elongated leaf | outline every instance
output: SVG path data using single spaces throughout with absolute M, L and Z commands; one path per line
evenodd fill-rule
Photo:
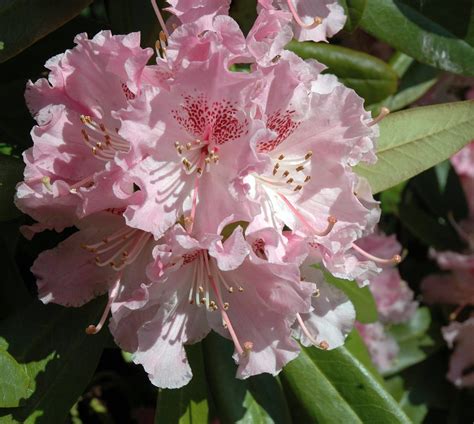
M 471 29 L 474 16 L 472 12 L 472 2 L 468 0 L 461 0 L 453 2 L 442 0 L 434 0 L 426 2 L 410 0 L 368 0 L 367 5 L 360 25 L 369 33 L 419 61 L 447 71 L 467 75 L 474 75 L 474 34 Z
M 469 142 L 474 137 L 474 101 L 466 101 L 416 108 L 391 114 L 381 122 L 377 151 L 378 160 L 376 164 L 371 166 L 357 166 L 354 171 L 368 179 L 374 194 L 394 186 L 431 167 L 447 159 Z
M 0 372 L 2 383 L 0 386 L 0 408 L 16 407 L 19 406 L 19 400 L 27 396 L 29 386 L 31 382 L 29 377 L 24 370 L 8 352 L 0 350 Z
M 358 27 L 366 6 L 368 0 L 341 0 L 341 3 L 344 8 L 347 19 L 344 29 L 351 32 L 355 30 Z
M 344 280 L 333 276 L 333 275 L 328 272 L 324 272 L 324 276 L 326 281 L 343 291 L 352 302 L 356 311 L 356 319 L 362 323 L 369 323 L 377 321 L 378 315 L 375 300 L 369 288 L 367 287 L 360 288 L 355 281 Z
M 6 351 L 20 364 L 31 381 L 26 396 L 21 395 L 19 408 L 0 410 L 0 421 L 44 424 L 64 422 L 66 415 L 88 383 L 96 367 L 108 333 L 103 331 L 97 335 L 91 336 L 86 335 L 84 330 L 88 324 L 96 322 L 103 307 L 103 299 L 99 299 L 81 308 L 65 308 L 51 305 L 45 306 L 38 301 L 21 310 L 19 314 L 11 316 L 0 323 L 0 350 Z M 0 374 L 2 380 L 6 377 Z
M 207 385 L 204 367 L 203 356 L 201 344 L 195 344 L 187 348 L 187 354 L 193 374 L 193 378 L 189 384 L 182 388 L 173 390 L 167 389 L 160 392 L 158 396 L 157 409 L 155 419 L 156 424 L 166 423 L 167 424 L 183 424 L 204 423 L 208 423 L 209 410 L 207 398 Z
M 220 422 L 224 424 L 242 423 L 276 423 L 287 424 L 291 422 L 287 405 L 279 381 L 267 374 L 263 374 L 244 380 L 239 380 L 235 378 L 236 366 L 232 358 L 233 348 L 232 343 L 212 332 L 203 342 L 203 348 L 207 379 Z
M 23 179 L 23 169 L 24 165 L 21 160 L 13 157 L 0 154 L 0 221 L 12 219 L 22 214 L 13 204 L 13 200 L 15 192 L 15 188 L 17 183 Z
M 323 43 L 301 42 L 293 41 L 286 47 L 305 59 L 313 58 L 328 66 L 328 72 L 334 74 L 346 85 L 354 89 L 359 95 L 365 99 L 368 104 L 379 102 L 395 92 L 397 88 L 398 77 L 394 70 L 384 62 L 377 58 L 367 54 L 343 47 Z
M 288 364 L 283 371 L 282 378 L 285 386 L 299 402 L 299 406 L 306 412 L 307 422 L 326 424 L 337 422 L 354 423 L 410 423 L 410 421 L 396 402 L 380 383 L 355 356 L 350 353 L 345 346 L 331 351 L 323 351 L 316 348 L 303 348 L 299 357 Z
M 3 49 L 0 50 L 0 63 L 5 61 L 14 56 L 46 35 L 63 25 L 81 12 L 84 8 L 90 4 L 92 0 L 71 0 L 65 1 L 43 0 L 5 0 L 0 5 L 0 39 L 3 44 Z

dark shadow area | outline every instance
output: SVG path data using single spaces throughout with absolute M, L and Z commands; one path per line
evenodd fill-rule
M 474 7 L 472 0 L 395 0 L 395 4 L 408 20 L 413 21 L 425 31 L 434 33 L 445 37 L 465 39 L 468 34 L 469 28 L 469 24 Z M 473 39 L 470 44 L 473 44 Z M 443 31 L 439 27 L 444 29 Z

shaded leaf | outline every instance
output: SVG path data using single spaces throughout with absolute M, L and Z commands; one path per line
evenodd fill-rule
M 427 405 L 421 402 L 416 402 L 414 398 L 413 393 L 405 388 L 403 378 L 399 376 L 394 376 L 385 382 L 387 389 L 414 424 L 421 424 L 423 421 L 428 411 Z
M 470 29 L 474 18 L 473 5 L 470 0 L 459 0 L 455 2 L 448 2 L 444 0 L 417 1 L 413 0 L 368 0 L 366 9 L 360 24 L 370 34 L 423 63 L 451 72 L 466 75 L 474 75 L 474 34 Z
M 417 310 L 415 314 L 408 322 L 391 326 L 387 331 L 398 343 L 400 350 L 396 360 L 390 369 L 383 373 L 385 375 L 392 375 L 404 369 L 422 361 L 431 353 L 438 348 L 436 341 L 428 334 L 431 322 L 431 315 L 428 307 L 422 307 Z
M 353 304 L 356 311 L 356 320 L 362 323 L 371 323 L 378 320 L 378 315 L 375 300 L 368 286 L 361 288 L 358 285 L 355 281 L 340 279 L 334 276 L 328 272 L 324 272 L 324 277 L 326 281 L 343 291 Z
M 106 8 L 111 28 L 114 34 L 125 34 L 137 31 L 141 31 L 141 43 L 142 47 L 154 47 L 161 29 L 149 0 L 134 1 L 122 0 L 106 0 Z M 158 6 L 163 7 L 164 1 L 158 1 Z
M 159 392 L 155 419 L 155 423 L 159 424 L 163 423 L 170 424 L 177 423 L 181 424 L 204 423 L 208 422 L 209 414 L 209 410 L 207 398 L 207 388 L 202 349 L 201 344 L 195 344 L 190 346 L 186 349 L 189 362 L 193 373 L 193 377 L 190 383 L 182 388 L 178 389 L 164 389 Z
M 373 166 L 360 165 L 354 168 L 358 174 L 368 179 L 374 194 L 392 187 L 437 164 L 447 159 L 469 142 L 472 138 L 474 133 L 474 101 L 465 101 L 415 108 L 393 113 L 386 117 L 380 124 L 380 135 L 377 147 L 378 162 Z
M 363 15 L 367 2 L 367 0 L 341 0 L 341 4 L 344 8 L 347 19 L 344 29 L 351 32 L 355 30 L 359 25 L 361 19 Z
M 203 342 L 203 348 L 207 379 L 212 396 L 220 422 L 224 424 L 231 423 L 277 423 L 286 424 L 291 422 L 287 405 L 279 381 L 267 374 L 263 374 L 239 381 L 235 376 L 237 368 L 232 358 L 233 346 L 231 342 L 216 334 L 211 332 Z
M 10 220 L 22 214 L 15 206 L 13 202 L 16 184 L 23 179 L 23 171 L 24 165 L 21 160 L 13 157 L 0 154 L 0 221 Z
M 70 0 L 66 1 L 40 0 L 5 0 L 0 5 L 0 38 L 3 44 L 3 49 L 0 50 L 0 63 L 6 61 L 51 32 L 63 25 L 77 15 L 87 6 L 93 1 L 91 0 Z
M 397 88 L 398 76 L 391 67 L 381 60 L 373 56 L 347 48 L 324 43 L 302 42 L 291 41 L 287 47 L 290 50 L 294 52 L 304 59 L 315 59 L 328 66 L 328 72 L 335 75 L 347 86 L 354 89 L 359 95 L 365 99 L 368 104 L 379 102 L 395 92 Z
M 104 305 L 104 299 L 98 299 L 81 308 L 66 308 L 54 305 L 45 306 L 38 301 L 31 304 L 17 313 L 0 322 L 0 350 L 6 351 L 20 364 L 31 381 L 27 394 L 20 399 L 20 407 L 0 410 L 0 421 L 45 424 L 64 422 L 68 412 L 87 385 L 96 367 L 108 334 L 105 330 L 94 336 L 86 335 L 84 329 L 91 323 L 95 323 L 100 316 Z M 4 379 L 3 373 L 0 378 Z
M 410 421 L 395 401 L 382 385 L 360 361 L 344 346 L 331 351 L 323 351 L 316 348 L 303 348 L 299 357 L 288 364 L 283 370 L 282 377 L 285 386 L 299 402 L 299 407 L 306 412 L 307 422 L 330 423 L 338 422 L 351 423 L 410 423 Z

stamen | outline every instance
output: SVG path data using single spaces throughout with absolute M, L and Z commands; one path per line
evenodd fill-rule
M 239 355 L 241 356 L 245 355 L 246 351 L 242 347 L 234 330 L 230 320 L 227 314 L 225 306 L 221 296 L 220 291 L 215 282 L 212 274 L 210 269 L 209 262 L 207 256 L 207 252 L 205 252 L 203 256 L 208 275 L 208 279 L 216 295 L 217 300 L 220 310 L 223 321 L 223 323 L 229 332 L 236 349 Z
M 316 27 L 322 23 L 322 19 L 319 17 L 315 17 L 312 24 L 305 24 L 302 20 L 292 2 L 292 0 L 287 0 L 287 3 L 290 10 L 296 22 L 304 29 L 308 29 L 308 30 L 316 28 Z
M 388 108 L 384 107 L 382 107 L 378 116 L 371 121 L 366 125 L 371 126 L 372 126 L 378 123 L 384 119 L 390 112 L 390 111 Z
M 392 258 L 388 259 L 379 258 L 379 257 L 372 255 L 361 248 L 354 243 L 352 243 L 352 245 L 353 249 L 368 259 L 380 264 L 389 264 L 396 265 L 400 263 L 402 259 L 400 255 L 396 254 Z
M 451 314 L 450 312 L 449 319 L 451 320 L 455 320 L 459 315 L 465 308 L 468 304 L 468 302 L 460 304 Z
M 41 181 L 42 183 L 48 191 L 52 191 L 52 189 L 51 180 L 49 176 L 45 176 L 41 178 Z
M 111 308 L 112 304 L 116 299 L 120 291 L 121 274 L 119 275 L 110 293 L 108 302 L 97 325 L 90 325 L 86 328 L 85 332 L 89 335 L 96 334 L 101 330 L 107 318 Z
M 162 16 L 159 8 L 156 3 L 156 0 L 151 0 L 151 3 L 158 20 L 161 27 L 166 37 L 169 37 L 169 33 L 166 27 L 164 20 Z
M 322 231 L 316 230 L 307 220 L 291 203 L 282 193 L 278 193 L 287 206 L 288 206 L 295 216 L 299 219 L 301 223 L 311 231 L 313 235 L 321 237 L 326 236 L 330 233 L 337 222 L 337 218 L 331 215 L 327 218 L 328 224 L 326 228 Z
M 323 341 L 319 343 L 317 341 L 311 333 L 304 323 L 304 322 L 299 313 L 296 314 L 296 315 L 298 323 L 300 326 L 303 332 L 310 342 L 316 347 L 326 350 L 329 348 L 329 344 L 325 341 Z

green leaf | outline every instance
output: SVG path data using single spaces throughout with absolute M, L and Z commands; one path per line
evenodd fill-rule
M 274 378 L 267 374 L 263 374 L 243 380 L 236 379 L 236 366 L 232 358 L 233 347 L 231 342 L 214 333 L 210 333 L 203 342 L 203 348 L 207 379 L 219 420 L 223 424 L 239 423 L 241 424 L 262 423 L 290 424 L 291 420 L 287 404 L 278 379 Z
M 248 34 L 254 23 L 257 17 L 257 0 L 239 0 L 237 1 L 232 1 L 229 13 L 232 18 L 238 22 L 239 26 L 244 34 Z
M 207 423 L 209 419 L 209 409 L 207 399 L 207 386 L 204 365 L 203 354 L 201 344 L 195 344 L 186 348 L 189 362 L 193 373 L 193 377 L 190 383 L 182 388 L 178 389 L 166 389 L 159 392 L 155 419 L 155 423 L 159 424 L 163 423 L 170 424 L 177 423 L 182 424 L 203 423 Z
M 16 407 L 19 406 L 19 400 L 27 396 L 29 385 L 31 384 L 30 379 L 20 364 L 18 364 L 12 356 L 7 352 L 3 350 L 0 350 L 0 372 L 2 383 L 0 386 L 0 408 Z
M 347 48 L 324 43 L 302 42 L 291 41 L 287 47 L 290 50 L 294 52 L 304 59 L 314 58 L 328 66 L 328 72 L 336 75 L 344 84 L 353 89 L 370 104 L 378 102 L 384 99 L 395 92 L 397 87 L 398 76 L 392 68 L 380 59 L 364 53 Z
M 403 191 L 406 185 L 406 182 L 403 182 L 387 190 L 383 191 L 380 195 L 381 206 L 383 213 L 388 214 L 398 214 L 398 210 L 401 200 Z
M 370 106 L 369 109 L 374 115 L 378 115 L 382 106 L 386 107 L 393 112 L 404 108 L 416 101 L 429 91 L 436 83 L 438 81 L 439 71 L 434 68 L 418 63 L 413 63 L 406 71 L 402 78 L 398 92 L 394 95 L 389 97 L 381 102 Z M 398 64 L 398 70 L 402 71 L 402 64 Z
M 394 376 L 385 382 L 387 389 L 414 424 L 422 424 L 423 421 L 428 411 L 428 408 L 426 404 L 420 402 L 416 402 L 413 398 L 413 392 L 405 388 L 405 384 L 402 377 L 398 376 Z
M 360 24 L 367 32 L 419 61 L 447 71 L 471 76 L 474 75 L 474 33 L 472 29 L 474 15 L 471 0 L 461 0 L 453 2 L 442 0 L 417 1 L 413 0 L 369 0 Z
M 4 47 L 0 52 L 0 63 L 6 61 L 51 32 L 63 25 L 77 15 L 87 6 L 93 1 L 91 0 L 72 0 L 64 1 L 42 0 L 4 0 L 0 6 L 0 19 L 1 37 Z
M 355 30 L 359 25 L 361 19 L 363 15 L 367 2 L 367 0 L 341 0 L 341 4 L 344 8 L 347 19 L 344 29 L 351 32 Z
M 396 360 L 391 368 L 383 373 L 385 375 L 392 375 L 406 368 L 416 364 L 424 360 L 430 354 L 438 348 L 436 341 L 428 334 L 431 322 L 431 315 L 428 307 L 423 307 L 418 309 L 413 317 L 408 322 L 391 326 L 387 332 L 395 338 L 399 346 L 400 350 Z
M 23 179 L 23 171 L 24 165 L 21 160 L 13 157 L 0 154 L 0 221 L 10 220 L 22 214 L 15 206 L 13 202 L 16 184 Z
M 141 46 L 154 47 L 159 35 L 161 29 L 156 16 L 151 5 L 150 1 L 109 0 L 106 0 L 106 10 L 113 33 L 120 34 L 124 34 L 137 31 L 141 31 Z M 162 7 L 165 1 L 157 1 L 158 5 Z
M 19 408 L 0 410 L 0 422 L 9 421 L 25 423 L 60 423 L 64 421 L 69 411 L 85 388 L 95 370 L 108 334 L 105 330 L 94 336 L 86 335 L 84 329 L 91 323 L 95 323 L 100 316 L 104 305 L 104 299 L 98 299 L 81 308 L 66 308 L 54 305 L 45 306 L 38 301 L 31 304 L 14 315 L 0 322 L 0 351 L 8 352 L 21 366 L 31 381 L 26 396 L 21 395 Z M 5 377 L 2 372 L 0 387 L 5 384 Z
M 285 367 L 282 374 L 282 380 L 285 386 L 299 403 L 299 407 L 306 413 L 306 422 L 314 422 L 325 424 L 338 422 L 349 423 L 382 423 L 386 424 L 399 423 L 410 423 L 409 419 L 379 381 L 372 374 L 345 346 L 331 351 L 325 351 L 314 348 L 303 348 L 299 356 Z
M 340 279 L 334 276 L 328 272 L 324 271 L 324 277 L 326 281 L 344 292 L 353 304 L 356 311 L 356 320 L 362 323 L 370 323 L 378 320 L 378 315 L 375 300 L 368 286 L 360 288 L 355 281 Z
M 465 101 L 415 108 L 393 113 L 386 117 L 380 124 L 380 135 L 377 147 L 378 162 L 373 166 L 361 165 L 354 168 L 358 174 L 368 179 L 374 194 L 392 187 L 437 164 L 447 159 L 471 141 L 474 133 L 474 101 Z

